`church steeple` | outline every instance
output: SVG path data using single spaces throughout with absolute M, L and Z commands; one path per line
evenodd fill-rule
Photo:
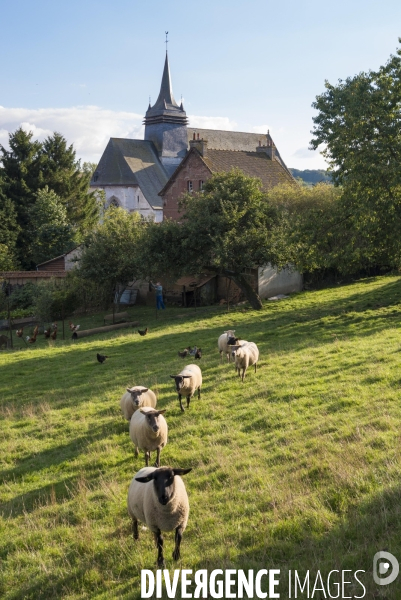
M 145 116 L 144 123 L 146 125 L 154 123 L 179 123 L 183 124 L 188 122 L 185 111 L 181 101 L 181 106 L 178 105 L 174 98 L 172 89 L 169 64 L 167 50 L 166 54 L 163 73 L 159 95 L 153 107 L 149 106 Z
M 173 95 L 171 81 L 167 49 L 166 54 L 160 90 L 157 100 L 153 106 L 149 105 L 144 118 L 145 130 L 145 140 L 152 141 L 158 152 L 161 161 L 170 175 L 173 172 L 187 152 L 188 141 L 187 134 L 187 126 L 188 120 L 182 102 L 180 106 L 176 102 Z

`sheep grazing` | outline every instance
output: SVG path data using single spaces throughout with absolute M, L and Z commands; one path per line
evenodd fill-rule
M 244 381 L 245 375 L 248 367 L 254 365 L 256 374 L 257 364 L 259 357 L 259 351 L 255 343 L 251 342 L 246 342 L 242 345 L 234 345 L 232 348 L 232 352 L 234 357 L 235 365 L 235 371 L 238 372 L 238 376 L 242 378 L 242 381 Z M 242 377 L 241 374 L 241 369 L 242 371 Z
M 143 522 L 154 534 L 158 551 L 157 566 L 163 568 L 165 564 L 163 552 L 163 542 L 162 531 L 175 531 L 175 546 L 172 556 L 177 561 L 180 557 L 180 547 L 182 536 L 187 524 L 189 513 L 189 503 L 185 485 L 180 476 L 187 474 L 191 469 L 164 467 L 156 469 L 152 467 L 144 467 L 136 474 L 130 485 L 128 493 L 128 513 L 132 520 L 133 537 L 136 541 L 139 537 L 138 530 L 138 521 Z
M 148 388 L 141 386 L 135 386 L 131 388 L 128 388 L 121 398 L 120 405 L 122 413 L 126 420 L 130 421 L 133 414 L 138 408 L 147 407 L 155 408 L 157 403 L 156 394 Z
M 158 411 L 149 407 L 143 407 L 133 413 L 130 423 L 129 435 L 136 448 L 136 456 L 139 456 L 139 450 L 144 450 L 146 466 L 148 466 L 150 458 L 150 453 L 155 450 L 157 451 L 157 456 L 155 464 L 156 468 L 160 466 L 160 453 L 162 448 L 167 444 L 168 432 L 168 428 L 167 423 L 163 415 L 165 410 Z
M 196 390 L 198 390 L 198 399 L 201 395 L 202 377 L 200 368 L 196 364 L 191 364 L 184 367 L 184 369 L 177 375 L 171 375 L 169 376 L 175 380 L 176 390 L 178 395 L 181 411 L 185 411 L 182 405 L 182 396 L 186 396 L 187 400 L 187 408 L 189 408 L 191 398 Z
M 220 359 L 223 360 L 223 354 L 225 354 L 229 363 L 231 361 L 230 350 L 229 346 L 233 344 L 235 339 L 236 339 L 234 335 L 236 330 L 228 330 L 219 336 L 218 341 L 218 347 L 220 355 Z

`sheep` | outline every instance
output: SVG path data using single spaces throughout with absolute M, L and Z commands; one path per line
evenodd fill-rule
M 152 467 L 143 467 L 134 477 L 130 485 L 128 493 L 128 513 L 132 520 L 133 539 L 138 540 L 138 520 L 143 522 L 153 532 L 158 551 L 157 566 L 163 568 L 165 564 L 163 553 L 163 542 L 162 531 L 175 531 L 175 546 L 172 556 L 175 561 L 180 559 L 180 547 L 182 536 L 187 524 L 189 513 L 189 503 L 185 485 L 180 476 L 184 475 L 191 471 L 191 468 L 184 469 L 180 468 L 162 467 L 157 469 Z
M 126 391 L 121 398 L 120 405 L 122 413 L 125 419 L 129 421 L 136 410 L 141 407 L 148 407 L 155 408 L 157 403 L 156 394 L 148 388 L 141 386 L 135 386 L 131 388 L 126 388 Z
M 146 466 L 148 466 L 150 458 L 151 451 L 157 450 L 157 456 L 155 464 L 156 468 L 160 466 L 160 453 L 162 448 L 167 444 L 168 432 L 168 428 L 167 423 L 163 415 L 165 410 L 158 411 L 149 407 L 144 407 L 134 412 L 131 419 L 129 433 L 131 439 L 136 446 L 135 455 L 139 456 L 139 450 L 144 450 Z
M 220 355 L 220 359 L 223 360 L 223 353 L 225 353 L 229 363 L 231 361 L 230 352 L 228 346 L 234 343 L 234 338 L 235 330 L 228 330 L 219 336 L 218 341 L 218 347 Z
M 255 365 L 255 374 L 257 367 L 257 363 L 259 359 L 259 351 L 255 343 L 251 342 L 246 342 L 241 345 L 234 345 L 232 348 L 232 352 L 234 357 L 235 363 L 235 371 L 238 372 L 238 376 L 241 377 L 240 371 L 242 370 L 242 381 L 244 381 L 246 371 L 249 366 Z
M 182 395 L 186 396 L 187 400 L 187 408 L 189 408 L 191 398 L 196 390 L 198 390 L 198 399 L 201 395 L 202 377 L 200 368 L 196 364 L 191 364 L 184 367 L 182 371 L 177 375 L 171 375 L 169 376 L 175 380 L 176 389 L 180 405 L 181 411 L 185 411 L 182 405 Z

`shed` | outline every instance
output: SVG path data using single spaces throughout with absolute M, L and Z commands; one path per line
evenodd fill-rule
M 165 290 L 166 299 L 171 302 L 178 302 L 183 306 L 188 307 L 198 305 L 208 305 L 212 304 L 216 301 L 217 281 L 217 275 L 204 273 L 203 274 L 181 277 L 175 283 Z
M 81 254 L 82 250 L 81 246 L 78 246 L 66 253 L 37 265 L 37 270 L 40 271 L 55 272 L 64 271 L 68 271 L 74 268 L 75 265 Z

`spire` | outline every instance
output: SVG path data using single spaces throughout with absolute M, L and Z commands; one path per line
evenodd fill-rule
M 178 107 L 173 95 L 171 81 L 167 49 L 163 73 L 159 96 L 153 108 L 153 109 L 163 107 L 161 108 L 165 109 L 164 102 L 172 107 Z
M 160 90 L 158 97 L 154 105 L 149 107 L 146 113 L 144 122 L 147 124 L 158 122 L 180 122 L 186 125 L 187 121 L 187 118 L 181 101 L 181 106 L 178 105 L 174 98 L 172 89 L 168 57 L 167 46 L 164 66 Z

